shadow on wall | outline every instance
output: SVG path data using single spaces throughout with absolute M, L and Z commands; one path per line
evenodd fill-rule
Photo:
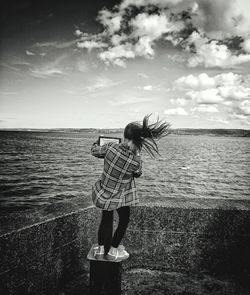
M 207 270 L 214 275 L 222 277 L 229 277 L 236 282 L 247 287 L 250 287 L 250 224 L 249 211 L 243 210 L 215 210 L 211 216 L 209 222 L 207 222 L 204 234 L 197 239 L 198 248 L 200 252 L 196 254 L 201 256 L 199 267 L 201 269 Z

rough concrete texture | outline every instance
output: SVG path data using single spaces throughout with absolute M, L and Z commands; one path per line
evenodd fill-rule
M 95 230 L 97 227 L 97 219 L 98 213 L 95 208 L 87 206 L 86 202 L 82 202 L 81 207 L 79 201 L 77 207 L 67 202 L 63 204 L 53 205 L 54 214 L 51 212 L 52 208 L 48 207 L 42 212 L 34 212 L 34 219 L 27 213 L 25 221 L 24 216 L 12 215 L 10 220 L 16 220 L 15 229 L 13 228 L 11 232 L 0 235 L 0 294 L 56 294 L 63 288 L 65 283 L 76 275 L 80 274 L 88 273 L 88 264 L 86 260 L 86 256 L 95 238 Z M 4 227 L 7 228 L 8 224 Z
M 140 207 L 140 211 L 136 209 L 132 210 L 131 222 L 125 238 L 123 242 L 131 254 L 131 258 L 125 265 L 128 269 L 133 268 L 142 268 L 163 271 L 180 271 L 207 272 L 218 276 L 222 275 L 235 276 L 238 281 L 248 285 L 250 281 L 250 212 L 249 201 L 241 209 L 235 208 L 234 203 L 228 200 L 227 209 L 220 208 L 220 204 L 216 201 L 220 209 L 216 209 L 214 200 L 210 200 L 212 206 L 205 204 L 203 208 L 201 206 L 196 207 L 193 202 L 180 204 L 177 206 L 168 206 L 164 204 L 156 206 L 149 204 Z
M 250 201 L 246 201 L 202 199 L 174 199 L 166 198 L 165 202 L 144 203 L 132 209 L 131 216 L 131 221 L 123 243 L 131 254 L 130 259 L 123 263 L 124 272 L 123 281 L 124 294 L 215 294 L 244 294 L 247 289 L 249 293 L 250 269 Z M 0 217 L 1 226 L 0 243 L 0 294 L 81 294 L 88 294 L 88 263 L 86 256 L 92 244 L 96 242 L 96 236 L 100 215 L 100 211 L 90 206 L 90 201 L 77 199 L 65 203 L 55 204 L 38 211 L 30 212 L 24 216 L 12 215 L 8 217 Z M 186 284 L 187 292 L 180 286 Z

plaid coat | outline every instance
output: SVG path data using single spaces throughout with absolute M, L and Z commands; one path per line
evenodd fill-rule
M 141 176 L 142 163 L 140 156 L 136 156 L 129 148 L 129 147 L 123 144 L 108 143 L 101 146 L 96 145 L 98 144 L 93 144 L 91 151 L 92 155 L 100 158 L 104 158 L 104 169 L 101 175 L 92 187 L 92 200 L 96 207 L 110 211 L 125 206 L 133 206 L 140 202 L 136 192 L 136 187 L 134 177 L 138 177 Z

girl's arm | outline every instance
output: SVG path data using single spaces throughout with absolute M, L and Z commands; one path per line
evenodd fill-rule
M 129 168 L 128 168 L 132 174 L 133 177 L 137 178 L 141 176 L 142 174 L 142 161 L 140 156 L 139 151 L 134 151 L 134 152 L 130 154 L 128 161 L 130 162 L 129 164 Z
M 91 154 L 96 157 L 99 158 L 104 158 L 105 155 L 109 146 L 112 144 L 110 143 L 108 143 L 101 146 L 99 145 L 95 142 L 92 146 L 91 149 Z
M 138 170 L 137 170 L 132 173 L 133 175 L 133 177 L 138 178 L 142 175 L 142 160 L 140 160 L 140 162 Z

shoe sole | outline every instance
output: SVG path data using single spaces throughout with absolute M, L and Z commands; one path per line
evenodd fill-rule
M 112 261 L 125 260 L 130 257 L 128 256 L 130 255 L 125 255 L 116 257 L 109 254 L 108 254 L 104 256 L 104 260 L 105 259 L 109 261 Z

